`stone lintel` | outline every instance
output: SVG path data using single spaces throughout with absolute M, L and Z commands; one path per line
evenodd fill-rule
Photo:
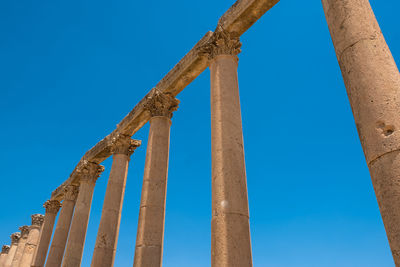
M 132 136 L 144 125 L 149 121 L 150 117 L 149 113 L 145 110 L 144 106 L 146 99 L 154 93 L 153 89 L 176 96 L 189 84 L 208 67 L 209 62 L 208 58 L 201 54 L 200 48 L 209 42 L 214 33 L 210 31 L 205 34 L 187 54 L 182 58 L 138 104 L 122 119 L 113 132 L 100 141 L 88 151 L 84 155 L 77 165 L 78 166 L 85 161 L 88 161 L 99 164 L 113 154 L 109 144 L 112 139 L 120 134 Z M 225 12 L 218 22 L 218 27 L 221 27 L 233 35 L 238 37 L 254 24 L 254 23 L 280 0 L 239 0 Z M 70 184 L 77 184 L 76 167 L 68 179 L 56 189 L 52 192 L 51 199 L 62 200 L 63 188 Z
M 270 9 L 280 1 L 278 0 L 237 0 L 222 16 L 218 22 L 218 26 L 220 26 L 230 33 L 234 35 L 235 37 L 239 37 L 246 31 L 259 19 Z

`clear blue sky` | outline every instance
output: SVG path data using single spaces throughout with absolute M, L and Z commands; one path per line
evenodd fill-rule
M 394 266 L 372 186 L 320 1 L 282 0 L 242 36 L 243 47 L 239 64 L 239 75 L 247 171 L 254 266 L 304 266 L 379 267 Z M 42 204 L 54 189 L 66 179 L 84 153 L 105 136 L 208 30 L 214 30 L 218 19 L 234 2 L 225 0 L 121 1 L 87 0 L 83 1 L 11 1 L 0 1 L 0 136 L 2 152 L 0 156 L 1 179 L 0 196 L 2 207 L 0 222 L 0 244 L 9 244 L 9 235 L 22 225 L 30 224 L 30 214 L 43 212 Z M 210 267 L 211 168 L 209 74 L 207 70 L 178 96 L 181 101 L 179 111 L 175 112 L 172 126 L 163 267 Z M 132 266 L 148 129 L 148 124 L 133 137 L 143 140 L 143 145 L 134 154 L 130 164 L 115 266 Z M 400 2 L 396 0 L 373 1 L 371 3 L 395 59 L 400 63 L 400 35 L 399 18 Z M 110 159 L 104 162 L 106 170 L 98 180 L 94 195 L 82 266 L 89 266 L 94 245 L 111 163 Z

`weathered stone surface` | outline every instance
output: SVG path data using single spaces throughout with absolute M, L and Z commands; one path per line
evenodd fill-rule
M 79 190 L 79 186 L 69 185 L 64 188 L 64 194 L 63 192 L 64 199 L 62 203 L 62 206 L 59 217 L 54 234 L 46 264 L 46 267 L 61 266 L 61 264 L 64 253 L 68 235 L 71 223 L 76 200 Z M 37 264 L 37 267 L 41 267 L 42 265 Z
M 4 267 L 11 267 L 18 245 L 19 241 L 21 237 L 21 233 L 17 232 L 15 233 L 14 233 L 10 236 L 11 238 L 11 244 L 10 249 L 7 256 L 4 261 Z
M 27 242 L 30 229 L 30 227 L 28 226 L 22 226 L 18 229 L 21 231 L 21 234 L 16 251 L 15 252 L 14 258 L 13 258 L 11 266 L 19 266 L 20 261 L 23 253 L 26 242 Z
M 400 155 L 400 74 L 374 15 L 368 0 L 322 0 L 326 17 L 347 91 L 359 135 L 369 169 L 385 227 L 396 266 L 400 266 Z
M 3 244 L 2 249 L 0 256 L 0 267 L 3 267 L 6 259 L 8 255 L 10 248 L 10 246 L 8 245 L 4 245 Z
M 31 216 L 32 220 L 32 224 L 29 228 L 29 233 L 27 239 L 18 267 L 30 267 L 32 262 L 33 257 L 37 246 L 38 240 L 39 242 L 40 231 L 44 221 L 44 215 L 40 214 L 35 214 Z
M 128 136 L 122 134 L 118 139 L 114 140 L 113 147 L 113 161 L 107 186 L 100 223 L 96 240 L 91 266 L 94 267 L 112 267 L 114 264 L 114 260 L 116 251 L 121 215 L 128 169 L 130 157 L 133 152 L 141 143 L 141 141 L 132 139 Z
M 165 116 L 156 116 L 151 118 L 150 123 L 149 137 L 147 147 L 146 158 L 143 182 L 136 242 L 135 248 L 134 267 L 160 267 L 162 262 L 164 223 L 167 182 L 169 151 L 169 141 L 171 121 L 168 114 Z
M 38 243 L 37 248 L 34 254 L 32 262 L 32 267 L 44 267 L 45 260 L 48 250 L 54 226 L 54 223 L 58 212 L 61 207 L 61 203 L 57 200 L 49 200 L 44 203 L 43 207 L 44 207 L 46 211 L 45 215 L 42 229 L 41 229 Z

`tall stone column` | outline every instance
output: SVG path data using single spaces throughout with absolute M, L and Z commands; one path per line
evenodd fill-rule
M 322 0 L 324 10 L 349 98 L 358 132 L 372 179 L 375 192 L 396 266 L 400 266 L 400 132 L 400 74 L 380 29 L 368 0 Z
M 48 250 L 53 230 L 55 220 L 58 212 L 61 206 L 60 202 L 57 200 L 49 200 L 44 203 L 43 207 L 45 208 L 45 213 L 43 226 L 40 232 L 40 235 L 37 247 L 32 262 L 32 267 L 44 267 L 45 260 Z
M 10 248 L 10 246 L 8 245 L 4 245 L 3 244 L 2 249 L 0 256 L 0 267 L 3 267 L 5 263 L 6 258 L 7 258 Z
M 11 246 L 7 256 L 4 263 L 4 267 L 11 267 L 15 255 L 16 249 L 17 251 L 19 241 L 21 237 L 21 233 L 19 232 L 15 232 L 17 233 L 13 233 L 10 237 L 11 237 Z
M 18 243 L 18 244 L 12 263 L 12 267 L 18 267 L 25 247 L 26 242 L 27 242 L 30 229 L 29 226 L 23 226 L 18 229 L 21 231 L 21 237 Z
M 179 101 L 173 97 L 155 90 L 153 94 L 147 101 L 145 107 L 151 114 L 149 135 L 147 147 L 145 166 L 140 209 L 134 260 L 134 267 L 160 267 L 162 263 L 163 242 L 165 209 L 167 181 L 169 150 L 169 141 L 172 112 L 177 109 Z
M 33 256 L 35 252 L 39 238 L 42 225 L 44 221 L 44 215 L 39 214 L 35 214 L 31 216 L 32 220 L 31 226 L 29 228 L 29 233 L 27 239 L 20 261 L 19 265 L 15 267 L 30 267 L 32 262 Z
M 107 187 L 103 207 L 102 213 L 91 265 L 93 267 L 113 267 L 115 255 L 117 244 L 121 214 L 124 195 L 128 168 L 130 157 L 136 147 L 140 146 L 141 142 L 137 140 L 133 140 L 129 137 L 131 136 L 121 135 L 112 140 L 111 148 L 113 155 L 113 161 Z
M 78 167 L 79 182 L 80 184 L 78 197 L 77 198 L 75 210 L 68 239 L 65 253 L 62 265 L 64 267 L 76 267 L 80 266 L 83 252 L 90 211 L 94 188 L 97 179 L 104 170 L 103 166 L 86 161 L 82 165 Z
M 247 267 L 252 266 L 252 261 L 247 190 L 242 127 L 237 71 L 238 63 L 238 55 L 241 45 L 239 37 L 233 36 L 218 26 L 211 42 L 202 49 L 209 56 L 210 62 L 211 86 L 211 119 L 212 165 L 212 198 L 211 245 L 211 267 Z
M 76 199 L 79 191 L 79 187 L 74 185 L 68 185 L 64 190 L 64 197 L 60 213 L 50 248 L 49 254 L 46 263 L 46 267 L 57 267 L 61 266 L 62 261 L 70 227 L 74 210 Z M 32 267 L 41 267 L 44 265 L 40 265 L 41 261 Z

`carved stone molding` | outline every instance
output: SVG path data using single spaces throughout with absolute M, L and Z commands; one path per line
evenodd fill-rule
M 21 237 L 21 233 L 20 232 L 16 232 L 16 233 L 11 234 L 11 244 L 17 244 L 19 241 Z
M 97 179 L 104 170 L 104 166 L 84 160 L 82 164 L 80 164 L 77 168 L 77 173 L 80 179 L 80 182 L 88 182 L 95 183 Z
M 41 227 L 44 221 L 44 215 L 40 214 L 35 214 L 31 216 L 32 222 L 32 226 L 37 226 Z
M 79 186 L 73 185 L 69 185 L 64 188 L 64 200 L 70 200 L 75 201 L 79 192 Z
M 240 38 L 234 36 L 225 30 L 219 25 L 208 43 L 199 49 L 201 50 L 198 52 L 202 55 L 208 56 L 209 60 L 211 60 L 215 57 L 219 55 L 231 55 L 236 57 L 241 51 L 241 45 Z
M 61 206 L 61 205 L 60 201 L 56 200 L 49 200 L 45 202 L 43 206 L 45 208 L 46 212 L 46 213 L 57 214 Z
M 151 95 L 146 99 L 146 103 L 144 104 L 144 108 L 148 111 L 149 111 L 152 117 L 157 116 L 164 116 L 170 118 L 172 117 L 172 113 L 178 109 L 179 102 L 176 98 L 169 94 L 165 94 L 156 89 L 155 89 Z
M 29 231 L 30 230 L 29 226 L 25 226 L 27 225 L 19 227 L 19 229 L 21 232 L 21 238 L 26 239 L 28 237 Z
M 1 253 L 4 254 L 8 254 L 9 250 L 10 250 L 10 246 L 8 245 L 4 245 L 3 244 Z
M 132 139 L 130 136 L 121 134 L 118 134 L 118 135 L 112 138 L 111 143 L 110 145 L 112 154 L 124 154 L 129 156 L 133 153 L 135 149 L 141 145 L 141 141 Z

